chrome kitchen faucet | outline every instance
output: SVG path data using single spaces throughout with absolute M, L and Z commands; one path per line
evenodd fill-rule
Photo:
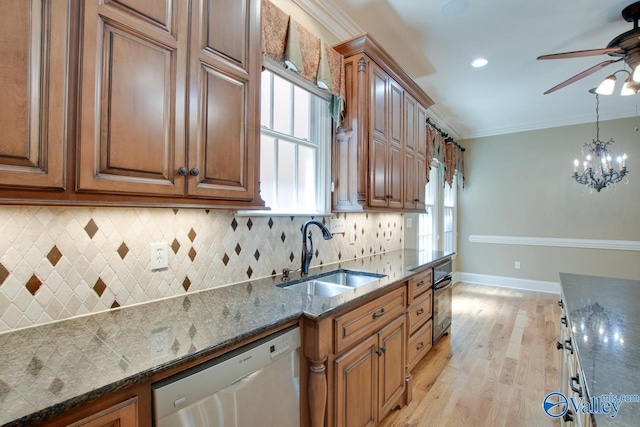
M 321 230 L 323 234 L 323 238 L 326 240 L 332 239 L 332 235 L 328 229 L 321 223 L 317 221 L 313 220 L 308 220 L 302 227 L 302 254 L 301 273 L 303 276 L 308 274 L 309 266 L 313 256 L 313 249 L 312 234 L 310 230 L 307 236 L 307 230 L 309 226 L 314 224 L 318 226 Z M 307 240 L 309 241 L 309 245 L 307 245 Z

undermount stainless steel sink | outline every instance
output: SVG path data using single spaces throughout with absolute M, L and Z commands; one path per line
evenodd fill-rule
M 286 289 L 308 294 L 326 297 L 331 297 L 342 294 L 364 285 L 378 281 L 386 275 L 372 273 L 349 270 L 338 270 L 324 275 L 311 277 L 307 280 L 301 281 L 290 285 L 284 284 L 279 285 Z

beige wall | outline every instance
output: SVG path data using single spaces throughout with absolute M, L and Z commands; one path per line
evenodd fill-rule
M 600 123 L 600 140 L 614 139 L 612 153 L 625 152 L 629 155 L 629 184 L 619 184 L 614 191 L 591 194 L 572 179 L 573 159 L 581 156 L 582 145 L 595 138 L 595 123 L 466 140 L 461 142 L 467 149 L 465 156 L 465 171 L 468 178 L 465 190 L 459 196 L 459 257 L 457 270 L 461 272 L 559 282 L 558 272 L 564 272 L 640 279 L 640 252 L 609 250 L 518 246 L 469 242 L 469 235 L 490 235 L 640 241 L 640 133 L 634 131 L 636 119 L 630 118 Z M 521 261 L 521 270 L 514 269 L 514 261 Z

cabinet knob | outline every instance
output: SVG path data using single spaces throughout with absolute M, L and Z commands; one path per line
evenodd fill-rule
M 572 343 L 572 341 L 570 337 L 568 340 L 565 340 L 564 348 L 570 351 L 570 354 L 572 354 L 574 353 Z
M 556 342 L 556 348 L 559 350 L 563 349 L 564 347 L 562 343 L 558 342 Z
M 564 308 L 564 304 L 562 300 L 560 300 L 559 299 L 558 304 L 561 308 Z
M 194 167 L 189 170 L 190 175 L 194 176 L 198 176 L 200 173 L 200 172 L 199 168 L 195 167 Z
M 184 176 L 186 176 L 188 172 L 187 168 L 184 166 L 180 166 L 177 171 L 179 175 Z
M 567 319 L 566 315 L 565 317 L 564 315 L 560 320 L 563 325 L 568 326 Z
M 418 203 L 419 201 L 420 203 L 420 199 L 416 199 L 418 198 L 414 199 L 414 202 Z
M 386 349 L 385 347 L 381 347 L 375 352 L 380 356 L 385 353 Z
M 394 196 L 390 194 L 385 197 L 388 199 L 392 199 L 393 197 Z
M 420 308 L 416 313 L 416 315 L 422 315 L 424 313 L 424 309 L 422 308 Z

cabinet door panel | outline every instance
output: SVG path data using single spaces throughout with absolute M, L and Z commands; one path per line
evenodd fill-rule
M 370 88 L 371 92 L 370 95 L 371 99 L 370 110 L 370 123 L 371 133 L 376 137 L 387 139 L 388 127 L 388 86 L 389 78 L 385 73 L 372 63 L 370 63 Z
M 402 146 L 393 143 L 389 145 L 388 183 L 389 199 L 388 207 L 393 208 L 397 208 L 401 209 L 403 206 L 404 195 L 403 186 L 404 182 L 403 169 L 404 158 Z
M 201 89 L 202 99 L 200 115 L 203 119 L 198 130 L 197 149 L 196 159 L 190 159 L 199 167 L 200 171 L 195 188 L 190 188 L 190 193 L 197 194 L 200 188 L 227 190 L 236 189 L 241 193 L 246 192 L 247 183 L 246 156 L 246 129 L 242 124 L 246 123 L 245 106 L 247 88 L 245 82 L 234 80 L 230 77 L 208 67 L 203 67 L 201 77 L 203 85 Z M 226 99 L 225 104 L 219 103 L 220 99 Z
M 379 406 L 380 410 L 379 419 L 381 419 L 392 409 L 398 398 L 404 392 L 405 386 L 405 373 L 406 351 L 405 336 L 406 338 L 405 319 L 404 315 L 395 320 L 379 332 L 379 346 L 384 350 L 380 356 L 379 389 Z
M 404 203 L 403 205 L 404 209 L 414 209 L 416 205 L 415 201 L 417 188 L 416 171 L 416 159 L 413 151 L 405 150 L 405 161 L 404 166 L 405 176 L 404 199 Z
M 249 18 L 247 11 L 250 5 L 248 0 L 236 0 L 232 1 L 224 0 L 208 0 L 208 15 L 203 15 L 207 21 L 202 28 L 206 30 L 206 34 L 203 34 L 202 40 L 206 40 L 206 48 L 225 57 L 235 63 L 243 69 L 247 68 L 247 33 Z
M 259 9 L 259 0 L 234 1 L 210 0 L 193 3 L 190 84 L 189 168 L 197 167 L 200 175 L 188 178 L 188 196 L 245 201 L 253 201 L 257 205 L 264 205 L 257 194 L 257 178 L 259 174 L 259 91 L 261 63 L 260 58 L 260 24 L 255 12 Z M 253 53 L 249 59 L 248 52 Z
M 387 189 L 387 175 L 388 153 L 386 141 L 378 138 L 374 137 L 370 147 L 370 175 L 369 198 L 369 206 L 384 207 L 388 206 Z
M 0 18 L 0 92 L 3 96 L 0 107 L 0 185 L 39 188 L 64 188 L 64 164 L 66 141 L 67 90 L 68 86 L 69 58 L 68 36 L 70 20 L 70 1 L 51 2 L 40 0 L 7 0 L 2 3 Z
M 335 385 L 335 391 L 336 427 L 357 427 L 372 426 L 377 423 L 378 387 L 378 367 L 379 357 L 376 352 L 378 345 L 377 334 L 369 338 L 335 361 L 335 370 L 336 374 Z
M 176 38 L 158 30 L 156 26 L 139 19 L 137 12 L 132 11 L 130 16 L 119 9 L 115 10 L 112 4 L 104 6 L 92 1 L 85 4 L 83 42 L 85 53 L 82 66 L 82 102 L 78 166 L 79 174 L 77 189 L 101 192 L 178 196 L 184 195 L 184 178 L 177 176 L 176 170 L 185 164 L 184 134 L 186 66 L 186 9 L 184 3 L 176 14 L 181 18 Z
M 390 103 L 389 108 L 389 124 L 390 128 L 389 133 L 390 143 L 402 146 L 403 144 L 403 89 L 393 80 L 389 78 L 389 99 Z

